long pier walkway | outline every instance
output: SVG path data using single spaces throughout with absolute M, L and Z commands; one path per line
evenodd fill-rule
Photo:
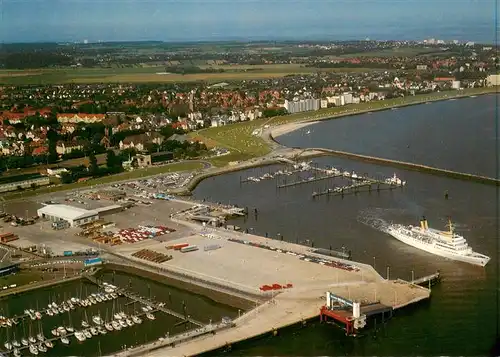
M 183 314 L 179 313 L 160 305 L 156 302 L 152 301 L 119 287 L 115 291 L 132 300 L 139 302 L 144 305 L 146 305 L 182 320 L 187 321 L 195 325 L 200 327 L 205 326 L 205 324 L 188 316 L 184 316 Z M 106 287 L 97 279 L 94 276 L 84 275 L 88 280 L 102 288 Z

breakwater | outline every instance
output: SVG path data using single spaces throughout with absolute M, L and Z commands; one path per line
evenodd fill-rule
M 465 173 L 433 167 L 421 164 L 406 162 L 390 159 L 371 156 L 340 151 L 331 149 L 317 148 L 309 148 L 302 151 L 306 153 L 309 151 L 319 152 L 325 155 L 335 156 L 355 160 L 382 165 L 402 168 L 409 170 L 416 171 L 463 180 L 492 185 L 500 185 L 500 180 L 494 178 L 478 175 Z

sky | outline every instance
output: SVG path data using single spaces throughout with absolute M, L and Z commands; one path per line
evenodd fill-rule
M 26 42 L 139 41 L 146 40 L 171 41 L 248 40 L 352 40 L 369 38 L 375 40 L 419 40 L 430 37 L 448 40 L 454 39 L 493 43 L 495 27 L 495 0 L 155 0 L 0 0 L 0 39 L 3 43 L 16 42 Z

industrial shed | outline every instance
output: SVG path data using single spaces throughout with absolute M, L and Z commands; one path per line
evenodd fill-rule
M 99 212 L 92 210 L 88 210 L 80 208 L 62 204 L 50 204 L 40 208 L 37 212 L 39 217 L 49 220 L 53 222 L 63 221 L 67 221 L 71 227 L 76 227 L 99 219 Z

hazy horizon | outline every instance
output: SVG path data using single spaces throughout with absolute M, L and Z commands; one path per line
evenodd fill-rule
M 87 1 L 77 0 L 3 0 L 1 7 L 0 40 L 5 43 L 30 42 L 65 42 L 159 41 L 170 42 L 287 40 L 361 40 L 368 38 L 375 40 L 421 40 L 432 37 L 439 39 L 495 43 L 495 0 L 259 0 L 184 0 L 180 1 L 100 0 Z

